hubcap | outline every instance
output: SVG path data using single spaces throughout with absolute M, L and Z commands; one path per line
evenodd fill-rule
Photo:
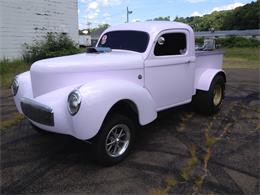
M 115 125 L 109 132 L 106 139 L 106 151 L 109 156 L 114 157 L 118 157 L 122 155 L 127 149 L 129 145 L 130 139 L 130 131 L 129 127 L 124 124 L 117 124 L 119 125 Z
M 220 85 L 216 85 L 213 92 L 213 102 L 215 106 L 217 106 L 221 103 L 223 94 L 222 93 L 222 87 Z

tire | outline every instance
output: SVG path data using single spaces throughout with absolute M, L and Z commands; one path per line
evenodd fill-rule
M 109 166 L 114 165 L 120 162 L 126 158 L 130 151 L 133 145 L 135 137 L 135 133 L 136 125 L 131 119 L 126 116 L 119 114 L 113 114 L 105 120 L 98 134 L 95 138 L 93 146 L 95 158 L 96 162 L 101 165 L 105 166 Z M 115 136 L 118 136 L 116 140 Z
M 41 129 L 33 124 L 34 123 L 30 123 L 33 129 L 38 133 L 43 135 L 47 135 L 54 134 L 50 132 L 45 130 Z
M 195 110 L 202 114 L 209 115 L 217 114 L 221 107 L 221 105 L 225 95 L 225 80 L 223 76 L 219 75 L 217 75 L 213 80 L 210 86 L 210 87 L 209 91 L 205 91 L 197 90 L 197 92 L 193 99 L 192 103 L 195 108 Z

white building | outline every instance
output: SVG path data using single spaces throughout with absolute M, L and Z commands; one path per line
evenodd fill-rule
M 91 45 L 91 36 L 89 35 L 79 35 L 79 46 L 86 47 L 92 46 Z
M 40 39 L 49 32 L 67 33 L 77 44 L 78 42 L 78 9 L 77 0 L 0 0 L 0 59 L 5 58 L 18 58 L 22 56 L 24 43 L 30 43 L 35 39 L 39 40 Z

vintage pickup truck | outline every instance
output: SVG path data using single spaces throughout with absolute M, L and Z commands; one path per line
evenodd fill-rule
M 191 27 L 182 23 L 170 22 L 145 22 L 141 23 L 124 24 L 108 28 L 102 35 L 95 48 L 89 48 L 85 53 L 74 55 L 43 60 L 35 62 L 29 71 L 16 76 L 11 86 L 17 110 L 26 116 L 34 127 L 43 132 L 52 132 L 70 135 L 81 140 L 86 140 L 92 143 L 97 162 L 106 165 L 112 165 L 121 161 L 127 156 L 134 142 L 135 131 L 139 125 L 143 126 L 155 120 L 159 111 L 185 104 L 192 102 L 196 109 L 205 114 L 214 114 L 219 110 L 224 96 L 226 77 L 222 69 L 223 53 L 219 51 L 195 51 L 195 44 L 194 33 Z

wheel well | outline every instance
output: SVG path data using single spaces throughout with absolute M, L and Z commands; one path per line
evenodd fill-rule
M 114 104 L 108 113 L 106 117 L 114 113 L 119 113 L 126 116 L 130 117 L 133 120 L 139 124 L 138 113 L 138 109 L 136 105 L 133 101 L 129 100 L 120 100 L 120 101 Z
M 226 84 L 226 76 L 224 72 L 219 72 L 219 74 L 218 72 L 216 76 L 218 76 L 218 75 L 223 77 Z

